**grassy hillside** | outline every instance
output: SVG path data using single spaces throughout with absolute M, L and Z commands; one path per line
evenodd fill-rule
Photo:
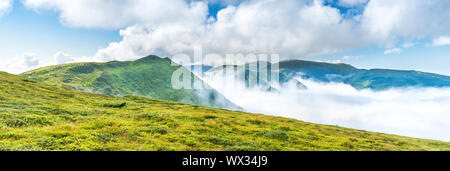
M 51 86 L 46 84 L 5 73 L 0 73 L 0 150 L 450 150 L 450 144 L 438 141 L 426 140 L 403 137 L 303 122 L 291 119 L 217 109 L 139 97 L 116 97 L 75 91 Z
M 132 95 L 174 101 L 191 104 L 230 109 L 238 109 L 238 107 L 228 100 L 218 92 L 212 89 L 195 90 L 181 89 L 179 90 L 173 89 L 171 83 L 172 73 L 179 69 L 189 71 L 182 66 L 171 66 L 171 60 L 167 58 L 160 58 L 156 56 L 149 56 L 136 61 L 120 62 L 115 61 L 106 63 L 75 63 L 52 66 L 41 68 L 21 74 L 23 76 L 33 80 L 44 82 L 51 85 L 76 90 L 98 93 L 115 96 L 127 96 Z M 192 82 L 201 82 L 201 80 L 191 74 Z

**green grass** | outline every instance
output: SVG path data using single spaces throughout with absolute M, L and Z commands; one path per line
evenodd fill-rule
M 309 123 L 291 119 L 217 109 L 174 102 L 133 96 L 117 97 L 81 92 L 60 88 L 43 83 L 28 80 L 21 77 L 5 73 L 0 73 L 0 150 L 18 150 L 22 151 L 31 150 L 71 150 L 75 151 L 96 150 L 160 150 L 164 151 L 181 150 L 210 150 L 217 151 L 230 150 L 234 151 L 257 150 L 402 150 L 450 150 L 450 144 L 445 142 L 404 137 Z

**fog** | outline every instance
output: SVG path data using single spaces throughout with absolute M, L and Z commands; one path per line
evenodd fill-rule
M 256 113 L 293 118 L 308 122 L 332 125 L 336 125 L 344 127 L 411 137 L 450 141 L 450 88 L 414 88 L 392 89 L 384 91 L 358 90 L 349 85 L 338 83 L 321 83 L 310 80 L 296 79 L 306 85 L 309 89 L 301 89 L 297 88 L 294 82 L 287 84 L 275 91 L 269 92 L 265 89 L 257 88 L 247 88 L 237 80 L 227 79 L 224 85 L 224 79 L 216 74 L 208 73 L 203 77 L 206 83 L 215 88 L 227 98 L 237 105 L 245 109 L 246 112 Z

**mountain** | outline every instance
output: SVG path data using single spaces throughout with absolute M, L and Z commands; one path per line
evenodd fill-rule
M 41 68 L 21 74 L 22 76 L 32 80 L 40 81 L 52 85 L 80 91 L 91 92 L 115 96 L 127 96 L 132 95 L 181 102 L 190 104 L 229 109 L 240 109 L 235 105 L 229 101 L 222 95 L 213 89 L 208 88 L 199 90 L 190 89 L 182 89 L 178 90 L 173 88 L 171 83 L 172 73 L 179 69 L 185 70 L 190 73 L 188 70 L 178 65 L 172 67 L 172 61 L 167 58 L 162 58 L 155 56 L 149 56 L 135 61 L 119 62 L 115 61 L 104 63 L 76 63 L 59 65 Z M 201 83 L 200 79 L 191 74 L 192 82 Z
M 438 88 L 445 87 L 450 87 L 450 77 L 437 74 L 414 71 L 391 70 L 385 69 L 373 69 L 367 70 L 363 69 L 359 69 L 347 64 L 334 64 L 315 62 L 296 60 L 288 61 L 280 62 L 279 65 L 282 77 L 286 77 L 286 79 L 292 79 L 294 74 L 300 74 L 303 79 L 312 79 L 323 82 L 340 82 L 351 85 L 358 89 L 384 90 L 392 88 L 415 87 L 434 87 Z
M 134 96 L 118 97 L 75 91 L 54 86 L 48 84 L 22 77 L 0 72 L 0 151 L 37 151 L 58 150 L 81 151 L 91 150 L 102 151 L 146 150 L 151 151 L 160 150 L 164 151 L 181 150 L 223 151 L 230 150 L 264 150 L 268 151 L 289 150 L 439 150 L 450 150 L 450 143 L 438 141 L 418 139 L 363 131 L 332 126 L 308 123 L 292 119 L 211 108 L 180 103 Z
M 308 88 L 297 80 L 295 78 L 309 79 L 321 82 L 336 82 L 348 84 L 357 89 L 371 89 L 377 91 L 386 90 L 392 88 L 419 87 L 433 87 L 437 88 L 446 87 L 450 87 L 450 76 L 414 71 L 391 70 L 385 69 L 372 69 L 368 70 L 364 69 L 359 69 L 347 64 L 334 64 L 328 63 L 297 60 L 292 60 L 288 61 L 283 61 L 279 63 L 280 83 L 284 84 L 290 81 L 297 81 L 297 85 L 301 88 Z M 209 72 L 221 72 L 223 67 L 217 67 L 208 71 Z M 248 79 L 248 66 L 245 66 L 246 74 L 240 73 L 240 75 L 244 75 Z M 271 64 L 269 63 L 267 68 L 271 69 Z M 263 85 L 267 85 L 269 83 L 262 83 Z M 238 67 L 245 67 L 243 66 L 235 66 Z

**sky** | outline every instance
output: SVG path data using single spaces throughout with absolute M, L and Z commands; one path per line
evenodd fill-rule
M 450 1 L 446 0 L 425 1 L 421 0 L 295 0 L 174 0 L 123 0 L 117 1 L 99 0 L 95 1 L 85 0 L 66 1 L 62 0 L 0 0 L 0 70 L 16 74 L 38 67 L 71 62 L 91 61 L 132 60 L 152 54 L 168 57 L 181 53 L 191 53 L 194 47 L 201 46 L 204 53 L 226 54 L 231 53 L 278 53 L 282 60 L 298 59 L 350 64 L 360 68 L 378 68 L 414 70 L 450 75 L 450 10 Z

